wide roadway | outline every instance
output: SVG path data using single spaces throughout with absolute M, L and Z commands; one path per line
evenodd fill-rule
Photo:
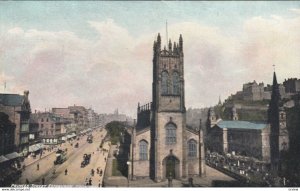
M 68 148 L 67 159 L 63 164 L 58 165 L 54 165 L 55 155 L 56 154 L 52 154 L 42 159 L 38 162 L 41 169 L 37 170 L 36 164 L 27 167 L 18 183 L 26 183 L 26 178 L 29 180 L 30 184 L 42 184 L 42 178 L 46 179 L 45 180 L 45 184 L 60 185 L 86 185 L 86 179 L 92 178 L 92 186 L 98 186 L 99 182 L 103 179 L 95 172 L 98 167 L 104 171 L 106 161 L 103 159 L 107 157 L 107 152 L 97 151 L 102 140 L 106 136 L 106 131 L 104 128 L 101 132 L 98 128 L 98 130 L 92 132 L 93 136 L 93 143 L 86 143 L 87 136 L 82 136 L 79 141 L 75 140 L 73 142 L 73 147 L 70 143 L 65 143 L 62 148 Z M 81 163 L 83 160 L 83 154 L 91 154 L 91 159 L 90 164 L 81 169 Z M 103 148 L 109 149 L 109 143 L 105 143 Z M 91 169 L 95 170 L 94 176 L 90 176 Z M 74 148 L 74 145 L 78 142 L 79 144 L 79 148 Z M 66 168 L 68 171 L 67 175 L 65 175 Z M 55 174 L 53 174 L 54 168 L 55 170 Z

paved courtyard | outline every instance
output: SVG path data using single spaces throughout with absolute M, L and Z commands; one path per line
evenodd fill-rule
M 104 182 L 106 187 L 168 187 L 168 183 L 169 182 L 165 181 L 158 183 L 155 182 L 149 178 L 140 179 L 136 180 L 128 180 L 127 177 L 121 176 L 112 176 L 112 161 L 114 158 L 113 154 L 114 150 L 117 150 L 117 146 L 113 145 L 112 144 L 109 156 L 107 165 L 107 169 Z M 231 186 L 238 182 L 236 180 L 228 176 L 223 173 L 216 170 L 208 166 L 206 166 L 206 176 L 204 177 L 193 177 L 193 182 L 194 186 L 199 187 L 225 186 Z M 182 187 L 189 186 L 188 181 L 186 180 L 173 180 L 172 182 L 172 186 L 175 187 Z

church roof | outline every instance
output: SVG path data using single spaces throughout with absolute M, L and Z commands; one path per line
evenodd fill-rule
M 223 120 L 219 122 L 218 121 L 217 126 L 221 128 L 236 129 L 255 129 L 260 130 L 266 128 L 268 124 L 263 122 L 257 122 L 241 121 L 223 121 Z
M 135 127 L 137 132 L 142 131 L 146 129 L 149 129 L 150 128 L 150 124 L 149 126 L 137 126 Z
M 21 106 L 23 102 L 24 96 L 16 94 L 0 94 L 0 103 L 7 106 Z

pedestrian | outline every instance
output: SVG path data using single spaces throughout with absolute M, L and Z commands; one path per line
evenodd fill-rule
M 65 169 L 65 175 L 67 175 L 68 171 L 69 170 Z
M 42 185 L 46 184 L 45 183 L 45 178 L 43 176 L 42 181 Z
M 99 167 L 96 169 L 97 173 L 98 175 L 99 173 Z
M 89 181 L 89 185 L 92 185 L 92 179 L 90 177 Z
M 56 169 L 54 167 L 53 170 L 53 176 L 56 172 Z
M 23 171 L 25 171 L 25 163 L 22 168 L 23 168 Z
M 37 172 L 39 169 L 39 163 L 37 163 Z
M 26 177 L 26 184 L 29 184 L 29 181 Z

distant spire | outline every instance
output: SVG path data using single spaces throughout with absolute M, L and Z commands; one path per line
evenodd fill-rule
M 218 104 L 221 105 L 222 103 L 221 102 L 221 98 L 219 94 L 219 100 Z
M 181 52 L 183 49 L 183 39 L 181 34 L 180 33 L 179 42 L 179 48 Z
M 158 33 L 156 46 L 158 47 L 156 48 L 160 50 L 161 46 L 161 40 L 160 33 Z
M 4 81 L 4 94 L 6 91 L 6 81 Z
M 174 42 L 173 48 L 173 52 L 176 52 L 176 43 Z
M 273 86 L 276 85 L 274 86 L 278 86 L 276 74 L 275 70 L 274 72 L 273 75 Z
M 199 130 L 202 130 L 202 119 L 200 117 Z
M 168 47 L 170 52 L 172 51 L 172 45 L 171 40 L 170 38 Z

